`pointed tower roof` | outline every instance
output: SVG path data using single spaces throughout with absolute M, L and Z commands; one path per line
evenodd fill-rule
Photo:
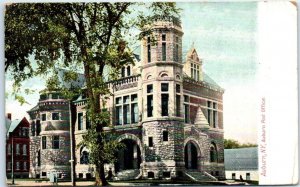
M 196 114 L 195 121 L 195 125 L 199 126 L 200 127 L 208 128 L 209 126 L 209 124 L 205 116 L 202 111 L 200 106 L 199 106 Z

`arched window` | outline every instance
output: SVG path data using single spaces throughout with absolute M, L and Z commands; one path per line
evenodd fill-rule
M 89 164 L 89 153 L 87 149 L 85 148 L 87 147 L 82 147 L 80 153 L 80 164 Z
M 121 72 L 121 77 L 124 78 L 125 76 L 125 67 L 122 67 Z
M 127 76 L 130 76 L 131 74 L 131 70 L 129 65 L 127 68 Z
M 216 146 L 213 142 L 210 147 L 210 162 L 217 162 L 217 151 Z

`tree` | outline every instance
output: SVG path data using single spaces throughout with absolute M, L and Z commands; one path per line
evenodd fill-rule
M 235 140 L 231 139 L 224 139 L 224 148 L 227 149 L 243 148 L 250 147 L 257 147 L 257 145 L 256 144 L 248 143 L 242 144 Z
M 109 144 L 111 138 L 107 138 L 103 132 L 103 127 L 110 124 L 107 112 L 103 112 L 101 103 L 105 103 L 105 96 L 110 93 L 105 83 L 106 79 L 115 80 L 121 67 L 126 64 L 133 63 L 133 54 L 130 48 L 130 41 L 135 41 L 142 38 L 145 34 L 151 34 L 151 27 L 146 27 L 146 25 L 150 25 L 154 20 L 169 17 L 178 16 L 178 10 L 174 3 L 139 3 L 119 2 L 117 3 L 71 3 L 59 4 L 55 3 L 31 4 L 11 4 L 6 7 L 5 22 L 5 70 L 10 71 L 15 80 L 14 85 L 15 93 L 19 92 L 22 81 L 34 76 L 47 75 L 51 78 L 50 84 L 52 88 L 62 90 L 66 92 L 70 99 L 75 95 L 80 93 L 83 90 L 76 88 L 65 87 L 56 81 L 57 77 L 50 75 L 56 72 L 57 68 L 65 68 L 71 71 L 65 80 L 76 79 L 76 74 L 79 69 L 83 69 L 86 85 L 85 91 L 88 99 L 87 104 L 87 109 L 92 126 L 82 143 L 90 149 L 91 162 L 96 165 L 96 185 L 107 185 L 104 174 L 104 169 L 103 165 L 107 160 L 112 159 L 112 150 L 117 148 L 117 144 Z M 136 35 L 131 34 L 134 29 L 140 30 L 142 34 Z M 148 14 L 142 11 L 136 11 L 142 9 L 147 10 Z M 24 101 L 18 96 L 18 100 Z M 104 72 L 108 72 L 106 76 Z M 31 59 L 35 60 L 33 63 Z

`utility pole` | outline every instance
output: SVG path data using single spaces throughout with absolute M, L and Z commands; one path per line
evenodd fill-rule
M 10 133 L 12 140 L 12 168 L 11 166 L 12 170 L 11 175 L 12 180 L 12 184 L 16 184 L 14 182 L 14 143 L 13 139 L 14 141 L 12 133 Z
M 69 114 L 70 130 L 70 140 L 71 158 L 70 162 L 71 164 L 71 178 L 72 186 L 76 186 L 76 180 L 75 165 L 75 161 L 74 157 L 75 153 L 75 147 L 74 143 L 75 145 L 74 136 L 74 131 L 72 117 L 72 109 L 71 102 L 72 102 L 70 99 L 69 104 Z

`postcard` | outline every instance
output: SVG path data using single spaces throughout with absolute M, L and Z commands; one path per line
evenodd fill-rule
M 2 67 L 5 74 L 3 90 L 5 111 L 3 134 L 6 138 L 4 147 L 2 180 L 7 186 L 37 186 L 58 185 L 73 186 L 77 185 L 90 186 L 193 185 L 289 185 L 298 183 L 298 137 L 297 2 L 291 1 L 203 2 L 124 2 L 35 2 L 7 2 L 1 4 L 4 10 L 4 53 Z

